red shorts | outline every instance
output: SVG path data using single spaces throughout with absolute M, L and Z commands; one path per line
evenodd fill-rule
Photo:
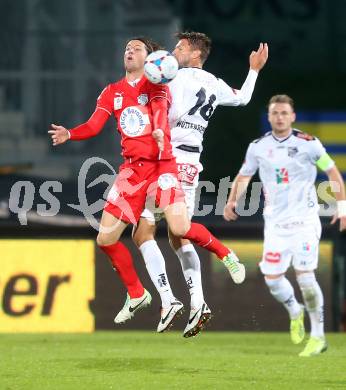
M 178 176 L 177 167 L 175 159 L 155 161 L 147 160 L 138 160 L 132 163 L 126 162 L 120 166 L 119 173 L 108 195 L 104 210 L 108 212 L 117 218 L 125 222 L 136 224 L 147 202 L 152 202 L 156 207 L 165 208 L 169 205 L 179 202 L 185 202 L 184 193 L 177 178 Z

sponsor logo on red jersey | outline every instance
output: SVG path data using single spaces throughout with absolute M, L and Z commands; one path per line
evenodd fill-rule
M 146 94 L 142 94 L 138 96 L 137 100 L 139 104 L 144 106 L 145 105 L 148 103 L 148 95 Z
M 136 137 L 142 135 L 144 131 L 146 126 L 150 123 L 149 120 L 148 114 L 143 113 L 139 108 L 134 106 L 131 106 L 124 109 L 121 114 L 119 120 L 119 124 L 124 134 L 130 137 Z

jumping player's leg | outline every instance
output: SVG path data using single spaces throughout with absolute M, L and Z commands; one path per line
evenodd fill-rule
M 202 225 L 190 222 L 188 215 L 184 192 L 178 180 L 178 174 L 176 162 L 173 160 L 168 162 L 161 162 L 158 167 L 157 177 L 152 183 L 158 185 L 151 188 L 155 190 L 155 202 L 164 212 L 167 223 L 172 234 L 180 238 L 187 239 L 204 248 L 214 253 L 223 263 L 227 268 L 231 275 L 235 283 L 242 283 L 245 278 L 245 267 L 241 264 L 236 256 L 230 249 L 226 247 L 218 240 Z
M 191 222 L 188 215 L 186 203 L 185 194 L 178 180 L 177 166 L 175 161 L 163 162 L 159 164 L 157 176 L 148 189 L 148 192 L 151 197 L 155 196 L 155 203 L 159 208 L 163 210 L 167 223 L 173 235 L 182 238 L 188 239 L 200 246 L 216 254 L 218 258 L 222 260 L 232 252 L 219 241 L 202 225 Z
M 165 261 L 154 239 L 156 228 L 156 221 L 158 221 L 163 217 L 163 213 L 161 209 L 157 209 L 154 205 L 147 204 L 145 209 L 142 213 L 138 226 L 134 229 L 134 233 L 133 237 L 136 244 L 140 249 L 145 260 L 147 268 L 153 282 L 161 296 L 162 303 L 162 307 L 167 307 L 172 300 L 173 294 L 168 284 L 167 289 L 162 289 L 161 284 L 157 286 L 158 275 L 163 275 L 167 278 L 165 267 Z M 169 237 L 171 246 L 176 253 L 180 261 L 185 278 L 191 297 L 191 307 L 199 307 L 204 301 L 201 281 L 200 266 L 200 262 L 197 254 L 190 241 L 174 236 L 169 230 Z M 188 212 L 189 219 L 190 221 L 194 211 L 195 201 L 195 186 L 185 184 L 181 183 Z
M 191 308 L 195 309 L 201 307 L 204 302 L 204 296 L 202 287 L 200 258 L 190 240 L 185 239 L 174 236 L 169 229 L 169 236 L 170 244 L 179 259 L 191 299 Z M 194 214 L 196 194 L 196 189 L 198 185 L 198 169 L 194 166 L 188 166 L 196 169 L 191 172 L 196 172 L 196 176 L 192 179 L 189 175 L 189 181 L 185 181 L 187 176 L 183 175 L 181 185 L 185 195 L 185 201 L 190 222 Z M 185 167 L 184 163 L 181 171 L 184 171 Z
M 170 303 L 176 300 L 172 292 L 168 278 L 165 265 L 165 261 L 160 249 L 155 240 L 156 224 L 145 218 L 140 218 L 138 225 L 133 228 L 133 240 L 134 242 L 141 252 L 149 275 L 154 285 L 160 296 L 162 303 L 162 307 L 166 307 L 170 305 Z
M 183 313 L 183 304 L 175 298 L 170 285 L 166 270 L 165 261 L 161 251 L 155 240 L 155 234 L 156 228 L 155 221 L 150 221 L 146 218 L 141 217 L 138 224 L 133 230 L 133 240 L 134 242 L 141 252 L 149 275 L 153 283 L 161 298 L 161 317 L 156 331 L 160 333 L 169 329 L 173 325 L 173 321 Z M 146 209 L 145 211 L 150 212 Z
M 118 219 L 107 211 L 103 211 L 101 222 L 101 227 L 97 237 L 97 243 L 101 250 L 109 256 L 112 266 L 118 273 L 120 278 L 126 287 L 131 298 L 137 298 L 143 295 L 144 289 L 138 277 L 133 265 L 132 256 L 124 244 L 118 241 L 122 233 L 128 224 Z
M 109 212 L 104 210 L 102 215 L 99 233 L 97 237 L 97 243 L 101 250 L 107 254 L 113 267 L 117 272 L 121 280 L 125 286 L 128 292 L 128 297 L 123 308 L 115 318 L 115 323 L 122 323 L 133 317 L 134 313 L 138 310 L 150 304 L 151 300 L 150 294 L 144 289 L 135 269 L 133 264 L 133 260 L 131 254 L 125 245 L 118 241 L 122 233 L 128 224 L 125 222 L 120 220 Z
M 208 250 L 216 254 L 219 259 L 224 259 L 231 251 L 218 240 L 202 225 L 195 223 L 191 223 L 188 217 L 186 204 L 183 202 L 176 202 L 166 207 L 164 211 L 165 217 L 172 234 L 177 237 L 187 239 Z
M 225 246 L 202 225 L 197 223 L 191 223 L 188 216 L 186 204 L 183 202 L 176 202 L 166 207 L 164 211 L 165 217 L 170 230 L 175 237 L 187 239 L 193 242 L 197 245 L 215 254 L 224 264 L 230 273 L 235 283 L 242 283 L 245 278 L 245 267 L 239 261 L 234 252 Z
M 170 244 L 179 259 L 187 286 L 190 294 L 190 313 L 188 322 L 183 333 L 184 337 L 196 336 L 201 330 L 203 330 L 206 324 L 211 318 L 211 312 L 208 306 L 204 300 L 204 296 L 202 287 L 201 266 L 199 257 L 195 249 L 190 240 L 185 239 L 174 236 L 169 229 L 169 236 Z M 195 177 L 194 182 L 181 181 L 181 185 L 185 195 L 185 201 L 189 220 L 191 221 L 195 207 L 196 190 L 198 183 L 198 177 Z
M 211 318 L 211 312 L 208 306 L 204 300 L 204 296 L 202 287 L 201 274 L 200 260 L 196 251 L 192 244 L 189 240 L 180 238 L 175 236 L 169 231 L 170 243 L 180 261 L 185 279 L 188 287 L 191 299 L 191 308 L 188 322 L 183 333 L 184 337 L 189 337 L 196 336 L 201 331 L 202 331 Z
M 172 302 L 176 300 L 172 292 L 168 278 L 165 265 L 165 261 L 160 249 L 155 240 L 156 224 L 145 218 L 140 218 L 138 225 L 133 228 L 133 241 L 139 249 L 142 255 L 149 275 L 153 283 L 161 298 L 163 308 L 168 307 Z
M 169 238 L 171 246 L 175 252 L 180 261 L 186 283 L 188 287 L 191 298 L 191 307 L 199 307 L 204 301 L 204 296 L 202 287 L 200 259 L 195 249 L 190 241 L 186 239 L 182 239 L 175 236 L 169 231 Z

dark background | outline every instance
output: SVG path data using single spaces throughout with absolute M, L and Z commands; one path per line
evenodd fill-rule
M 94 108 L 96 98 L 105 85 L 123 76 L 122 63 L 123 47 L 127 38 L 140 34 L 152 36 L 171 50 L 175 44 L 174 32 L 187 29 L 205 32 L 213 39 L 213 48 L 205 68 L 239 89 L 247 74 L 249 53 L 262 41 L 268 42 L 270 50 L 269 61 L 259 77 L 252 100 L 245 108 L 218 108 L 211 120 L 205 139 L 203 157 L 204 171 L 201 178 L 217 182 L 219 178 L 236 174 L 249 142 L 260 134 L 260 116 L 266 109 L 267 100 L 275 93 L 287 93 L 295 99 L 297 111 L 312 110 L 344 110 L 346 101 L 343 87 L 346 83 L 346 48 L 344 44 L 346 36 L 346 2 L 339 0 L 189 0 L 154 0 L 149 2 L 141 0 L 84 0 L 51 2 L 47 0 L 0 0 L 0 92 L 0 110 L 17 114 L 17 121 L 0 120 L 1 151 L 0 163 L 24 161 L 32 164 L 34 174 L 59 177 L 71 181 L 86 157 L 93 155 L 103 157 L 117 166 L 120 161 L 118 139 L 114 134 L 114 121 L 110 120 L 102 134 L 94 139 L 53 149 L 46 135 L 47 128 L 52 122 L 71 127 L 87 119 Z M 23 146 L 23 136 L 27 140 Z

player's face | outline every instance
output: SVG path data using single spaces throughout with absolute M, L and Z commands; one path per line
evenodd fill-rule
M 292 129 L 292 123 L 296 120 L 296 116 L 290 104 L 286 103 L 273 103 L 269 106 L 268 115 L 268 121 L 270 122 L 272 129 L 276 134 L 280 135 L 284 135 Z
M 144 43 L 138 40 L 129 41 L 125 49 L 124 58 L 124 64 L 126 72 L 132 72 L 141 70 L 144 66 L 145 59 L 148 54 Z
M 192 57 L 194 51 L 189 43 L 187 39 L 181 39 L 177 44 L 173 52 L 173 54 L 176 58 L 180 67 L 186 67 L 190 66 L 191 57 Z

